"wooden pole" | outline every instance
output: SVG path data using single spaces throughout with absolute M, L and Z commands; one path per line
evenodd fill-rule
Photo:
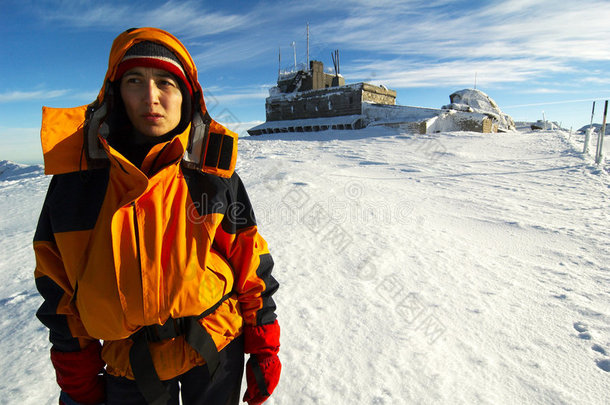
M 603 159 L 603 143 L 605 132 L 607 114 L 608 106 L 608 100 L 606 100 L 605 103 L 604 113 L 602 127 L 598 138 L 596 157 L 596 161 L 595 159 L 596 164 L 601 164 Z
M 592 125 L 594 116 L 595 108 L 595 101 L 593 101 L 593 105 L 592 109 L 591 120 L 589 128 L 585 131 L 585 137 L 583 149 L 583 154 L 587 154 L 589 150 L 589 148 L 590 136 L 593 131 L 593 129 Z

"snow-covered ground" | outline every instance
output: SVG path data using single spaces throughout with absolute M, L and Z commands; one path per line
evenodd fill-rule
M 276 264 L 275 275 L 282 285 L 276 297 L 282 332 L 282 380 L 269 404 L 610 404 L 610 173 L 579 153 L 583 136 L 554 131 L 483 134 L 467 132 L 413 135 L 377 126 L 357 131 L 328 131 L 317 133 L 270 135 L 240 139 L 239 169 L 255 207 L 261 232 L 267 238 Z M 31 240 L 48 181 L 37 168 L 9 168 L 5 161 L 0 167 L 0 235 L 5 250 L 0 259 L 0 402 L 14 404 L 55 404 L 58 392 L 48 357 L 47 333 L 34 315 L 41 301 L 34 288 Z

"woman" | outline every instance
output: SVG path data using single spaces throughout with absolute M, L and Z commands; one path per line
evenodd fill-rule
M 113 43 L 104 84 L 95 102 L 88 106 L 66 109 L 44 108 L 41 133 L 46 173 L 53 175 L 33 242 L 36 256 L 36 283 L 44 301 L 36 316 L 50 329 L 51 353 L 63 404 L 177 404 L 180 390 L 184 404 L 238 404 L 245 352 L 251 354 L 246 369 L 248 387 L 243 400 L 252 405 L 264 402 L 278 383 L 281 366 L 278 356 L 279 330 L 272 296 L 279 286 L 271 274 L 273 263 L 264 239 L 259 235 L 245 188 L 234 170 L 237 151 L 237 136 L 211 119 L 207 113 L 195 65 L 186 48 L 171 34 L 155 28 L 130 29 L 117 37 Z

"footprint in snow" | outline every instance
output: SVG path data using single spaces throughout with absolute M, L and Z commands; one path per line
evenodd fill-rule
M 604 360 L 597 360 L 596 363 L 599 368 L 607 372 L 610 372 L 610 360 L 606 359 L 602 359 Z
M 578 337 L 585 340 L 591 340 L 591 336 L 586 325 L 581 322 L 575 322 L 573 325 L 576 331 L 580 332 Z M 601 369 L 606 372 L 610 372 L 610 359 L 596 359 L 596 365 Z M 601 346 L 597 344 L 593 344 L 591 349 L 607 357 L 607 351 Z
M 591 335 L 588 331 L 588 327 L 584 324 L 581 322 L 575 322 L 573 325 L 574 329 L 579 332 L 578 337 L 584 340 L 591 340 Z
M 602 354 L 603 355 L 607 355 L 607 353 L 605 349 L 599 345 L 598 344 L 594 344 L 592 347 L 592 350 L 596 351 Z
M 587 326 L 581 322 L 575 322 L 573 325 L 574 329 L 579 332 L 587 332 L 588 330 Z
M 374 161 L 363 161 L 359 162 L 359 165 L 367 166 L 368 165 L 386 165 L 389 163 Z

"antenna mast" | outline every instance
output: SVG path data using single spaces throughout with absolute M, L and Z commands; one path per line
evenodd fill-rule
M 338 77 L 340 72 L 339 52 L 339 50 L 335 50 L 334 53 L 331 53 L 331 57 L 333 62 L 335 72 L 335 76 Z
M 278 46 L 278 82 L 281 76 L 281 48 L 282 47 Z
M 294 59 L 294 70 L 296 73 L 297 69 L 296 52 L 296 42 L 294 41 L 292 41 L 291 46 L 293 47 Z
M 309 23 L 307 23 L 307 62 L 306 69 L 309 69 L 310 62 L 309 59 Z

